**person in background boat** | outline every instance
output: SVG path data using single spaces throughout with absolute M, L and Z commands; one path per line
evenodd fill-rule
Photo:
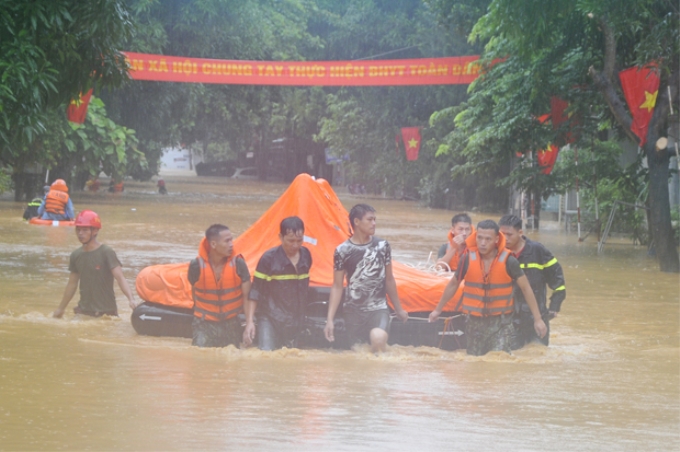
M 452 226 L 448 234 L 448 240 L 446 244 L 441 247 L 437 262 L 435 267 L 439 270 L 455 271 L 462 255 L 466 248 L 466 240 L 473 231 L 471 218 L 466 213 L 461 213 L 454 216 L 451 221 Z
M 89 178 L 85 185 L 87 189 L 92 192 L 96 192 L 98 191 L 100 187 L 100 183 L 99 179 L 95 177 L 96 178 Z
M 189 262 L 188 279 L 191 284 L 194 303 L 194 318 L 192 322 L 193 336 L 192 345 L 200 347 L 224 347 L 230 344 L 239 347 L 242 335 L 240 322 L 237 316 L 243 309 L 243 300 L 248 298 L 251 283 L 249 270 L 242 256 L 233 254 L 233 236 L 228 227 L 221 224 L 213 224 L 207 230 L 199 246 L 198 257 Z
M 158 193 L 162 195 L 167 195 L 167 189 L 165 183 L 163 179 L 158 179 L 157 184 L 158 189 Z
M 506 236 L 506 245 L 514 257 L 518 260 L 528 279 L 536 299 L 541 316 L 547 326 L 547 334 L 541 338 L 537 336 L 533 327 L 534 319 L 529 307 L 521 293 L 515 293 L 515 314 L 514 318 L 515 330 L 515 339 L 512 348 L 517 349 L 532 341 L 537 341 L 549 346 L 550 327 L 548 322 L 557 315 L 566 296 L 565 280 L 562 268 L 558 261 L 546 247 L 540 243 L 530 240 L 523 235 L 522 220 L 515 215 L 505 215 L 499 221 L 500 231 Z M 547 292 L 546 285 L 552 289 L 549 308 L 547 304 Z
M 334 318 L 343 294 L 343 279 L 347 278 L 347 286 L 343 308 L 345 323 L 350 344 L 361 342 L 369 342 L 373 352 L 385 351 L 387 346 L 390 318 L 386 297 L 388 295 L 398 318 L 404 322 L 408 321 L 408 315 L 402 307 L 398 296 L 396 283 L 392 270 L 390 245 L 386 240 L 375 237 L 376 217 L 375 208 L 365 204 L 357 204 L 350 211 L 349 218 L 353 231 L 353 235 L 337 247 L 334 254 L 334 276 L 330 294 L 327 322 L 324 331 L 326 339 L 330 342 L 334 342 Z
M 28 204 L 24 211 L 23 216 L 23 220 L 29 220 L 32 218 L 39 216 L 38 212 L 39 206 L 43 203 L 44 197 L 34 197 Z M 49 190 L 49 186 L 46 186 L 47 190 L 44 195 L 46 195 Z
M 462 311 L 467 315 L 466 328 L 467 354 L 480 356 L 492 351 L 504 351 L 510 353 L 514 335 L 513 316 L 514 312 L 513 297 L 513 281 L 520 288 L 535 319 L 533 326 L 538 337 L 544 337 L 548 329 L 541 317 L 531 286 L 518 261 L 505 246 L 505 238 L 493 220 L 484 220 L 477 225 L 477 230 L 467 240 L 468 251 L 463 255 L 456 271 L 447 285 L 438 304 L 428 317 L 430 322 L 436 321 L 444 307 L 457 291 L 460 281 L 465 280 L 462 298 Z
M 74 219 L 74 208 L 71 200 L 68 194 L 68 187 L 63 179 L 57 179 L 51 184 L 50 189 L 45 198 L 38 209 L 38 214 L 43 220 L 64 221 L 69 221 Z
M 304 322 L 309 286 L 309 274 L 312 263 L 311 252 L 303 246 L 304 236 L 304 223 L 298 216 L 292 216 L 281 221 L 279 238 L 282 244 L 265 252 L 259 260 L 246 306 L 246 325 L 243 336 L 243 342 L 247 345 L 251 344 L 257 331 L 258 347 L 262 350 L 273 350 L 285 346 L 291 348 L 298 346 L 296 338 Z M 254 313 L 257 312 L 257 329 L 254 322 Z
M 61 318 L 68 304 L 75 294 L 76 290 L 80 287 L 80 299 L 73 313 L 97 317 L 104 315 L 114 316 L 118 315 L 113 285 L 114 278 L 128 300 L 130 307 L 133 311 L 137 305 L 130 288 L 123 274 L 121 265 L 114 250 L 106 245 L 98 242 L 97 237 L 102 225 L 99 215 L 90 210 L 84 210 L 78 214 L 75 223 L 77 237 L 82 246 L 74 251 L 70 256 L 69 265 L 70 276 L 59 307 L 51 314 L 56 318 Z

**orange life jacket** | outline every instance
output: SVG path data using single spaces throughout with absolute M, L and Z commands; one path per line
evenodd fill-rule
M 448 263 L 449 267 L 452 272 L 457 270 L 457 267 L 463 254 L 468 250 L 465 247 L 462 251 L 456 250 L 456 251 Z M 448 243 L 451 248 L 456 248 L 457 246 L 453 241 L 454 236 L 452 231 L 450 230 L 448 234 Z M 475 228 L 471 224 L 471 236 L 475 232 Z
M 468 267 L 464 276 L 465 284 L 463 291 L 462 306 L 462 311 L 470 315 L 480 317 L 494 316 L 513 313 L 514 309 L 513 298 L 513 281 L 506 269 L 506 262 L 511 253 L 505 246 L 505 237 L 500 233 L 501 238 L 498 244 L 498 252 L 491 265 L 488 274 L 484 274 L 483 262 L 476 245 L 476 232 L 467 239 L 468 249 Z
M 205 320 L 218 322 L 235 317 L 243 308 L 243 296 L 241 288 L 241 280 L 237 273 L 235 260 L 237 256 L 231 256 L 224 266 L 219 281 L 216 281 L 215 274 L 212 267 L 209 263 L 207 250 L 208 242 L 204 237 L 199 248 L 199 255 L 198 260 L 201 271 L 201 275 L 193 287 L 194 309 L 194 316 Z
M 50 213 L 62 215 L 65 213 L 65 209 L 69 199 L 69 196 L 67 192 L 51 189 L 46 196 L 45 201 L 45 211 Z

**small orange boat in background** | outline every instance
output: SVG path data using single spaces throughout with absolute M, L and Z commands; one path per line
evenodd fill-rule
M 45 220 L 38 217 L 33 217 L 28 222 L 29 224 L 47 226 L 52 226 L 56 227 L 61 226 L 75 226 L 75 220 L 68 220 L 70 221 L 62 220 Z

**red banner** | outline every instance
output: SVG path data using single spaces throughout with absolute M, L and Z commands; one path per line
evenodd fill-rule
M 88 107 L 92 94 L 93 90 L 91 88 L 85 95 L 81 94 L 77 100 L 72 100 L 67 109 L 67 116 L 68 120 L 75 123 L 82 124 L 85 122 Z
M 659 87 L 659 73 L 655 65 L 649 65 L 643 68 L 634 67 L 620 72 L 619 75 L 625 97 L 633 118 L 631 126 L 631 130 L 640 140 L 640 147 L 645 146 L 648 126 L 653 114 Z
M 420 128 L 418 127 L 407 127 L 405 128 L 401 128 L 401 131 L 406 153 L 406 157 L 408 161 L 413 161 L 417 160 L 421 141 Z
M 393 60 L 321 61 L 287 62 L 232 60 L 220 60 L 122 52 L 126 55 L 130 68 L 130 75 L 133 80 L 227 84 L 263 85 L 316 86 L 388 86 L 411 85 L 453 84 L 469 84 L 477 78 L 480 69 L 478 56 Z

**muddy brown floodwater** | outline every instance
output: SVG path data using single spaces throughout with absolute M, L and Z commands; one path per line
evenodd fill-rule
M 432 348 L 394 347 L 377 357 L 364 348 L 353 351 L 291 350 L 264 353 L 254 350 L 192 348 L 188 339 L 137 336 L 130 324 L 130 308 L 116 286 L 120 318 L 80 319 L 71 314 L 77 295 L 62 320 L 49 317 L 59 302 L 68 277 L 68 256 L 78 245 L 73 228 L 29 226 L 21 218 L 24 205 L 12 202 L 6 193 L 0 203 L 0 450 L 380 450 L 403 451 L 426 450 L 591 450 L 595 451 L 680 450 L 679 275 L 661 273 L 643 249 L 623 240 L 610 242 L 599 257 L 593 238 L 582 243 L 556 229 L 528 235 L 546 244 L 562 263 L 567 281 L 567 299 L 559 316 L 552 324 L 551 347 L 531 345 L 511 355 L 495 353 L 476 358 Z M 74 193 L 76 211 L 91 207 L 101 215 L 104 225 L 99 238 L 117 251 L 130 285 L 140 269 L 153 264 L 189 261 L 208 225 L 222 221 L 239 234 L 255 221 L 284 190 L 285 185 L 166 175 L 169 196 L 158 196 L 154 183 L 127 183 L 124 194 Z M 412 264 L 424 263 L 443 241 L 453 212 L 423 208 L 412 202 L 370 199 L 378 212 L 377 234 L 391 241 L 395 259 Z M 347 209 L 360 199 L 340 194 Z M 476 213 L 475 222 L 485 217 Z

